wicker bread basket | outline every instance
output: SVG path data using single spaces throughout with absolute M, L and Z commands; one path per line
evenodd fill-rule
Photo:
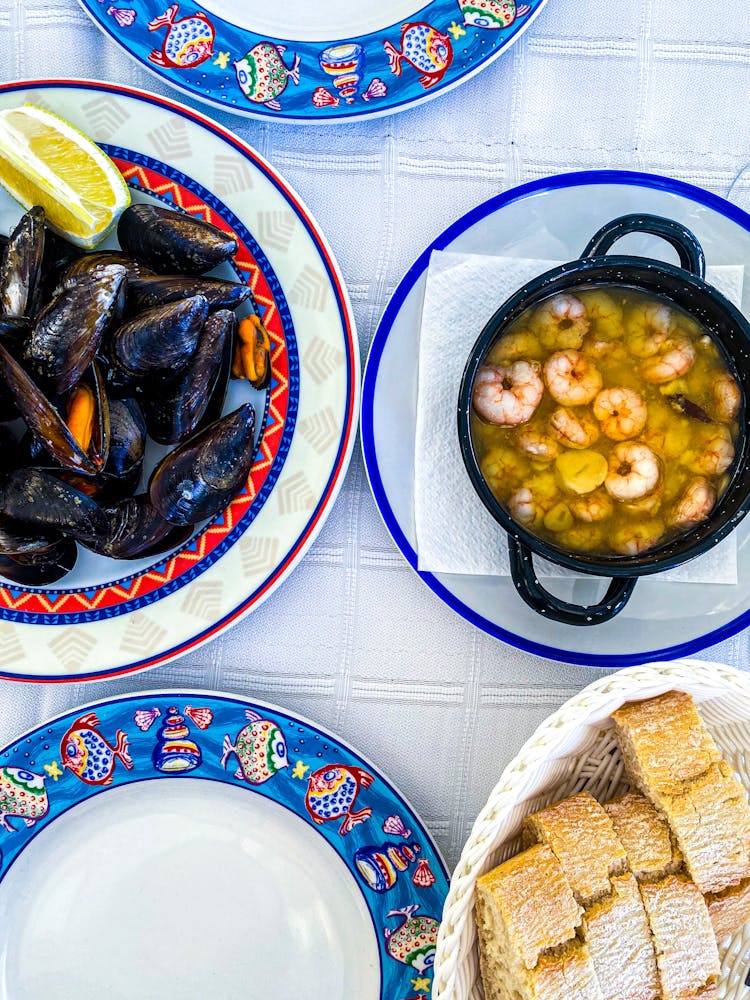
M 474 889 L 477 878 L 519 850 L 523 816 L 574 792 L 586 789 L 603 801 L 626 790 L 621 759 L 615 744 L 608 716 L 624 702 L 649 698 L 673 689 L 689 692 L 699 706 L 701 716 L 746 788 L 750 790 L 750 676 L 731 667 L 699 661 L 684 660 L 629 668 L 596 680 L 549 717 L 537 730 L 506 769 L 475 822 L 453 876 L 438 936 L 432 1000 L 483 1000 L 474 921 Z M 750 1000 L 750 988 L 744 984 L 750 965 L 750 924 L 721 945 L 722 969 L 718 992 L 719 998 Z

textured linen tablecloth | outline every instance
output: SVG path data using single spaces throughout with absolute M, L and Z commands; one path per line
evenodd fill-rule
M 290 126 L 215 115 L 257 148 L 297 189 L 319 221 L 341 265 L 354 304 L 363 360 L 386 302 L 403 274 L 423 248 L 459 215 L 498 192 L 531 179 L 571 169 L 618 167 L 658 171 L 724 194 L 750 156 L 750 10 L 746 0 L 699 6 L 679 0 L 551 0 L 523 38 L 486 71 L 447 95 L 401 115 L 344 126 Z M 342 491 L 315 545 L 287 582 L 260 609 L 215 640 L 168 666 L 110 682 L 43 686 L 9 683 L 0 684 L 0 745 L 49 716 L 89 700 L 134 690 L 174 686 L 221 689 L 279 703 L 334 730 L 382 767 L 422 814 L 450 865 L 455 863 L 471 823 L 503 768 L 542 719 L 602 672 L 546 661 L 497 642 L 458 618 L 413 575 L 388 536 L 369 492 L 358 448 Z M 75 0 L 0 0 L 0 79 L 77 76 L 103 79 L 156 91 L 192 103 L 137 66 L 95 27 Z M 703 656 L 742 667 L 749 661 L 747 633 L 705 651 Z

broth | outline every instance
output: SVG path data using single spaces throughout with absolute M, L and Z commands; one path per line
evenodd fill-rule
M 470 431 L 483 476 L 494 495 L 514 520 L 542 539 L 568 551 L 610 556 L 640 554 L 696 527 L 708 517 L 726 487 L 738 437 L 743 395 L 717 343 L 693 318 L 669 299 L 628 287 L 600 284 L 550 296 L 523 312 L 490 348 L 474 381 Z

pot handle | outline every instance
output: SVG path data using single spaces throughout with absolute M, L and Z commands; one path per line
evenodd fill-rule
M 637 232 L 659 236 L 668 242 L 678 253 L 681 267 L 703 279 L 705 278 L 705 257 L 700 243 L 691 231 L 677 222 L 653 215 L 643 214 L 632 214 L 619 217 L 605 224 L 591 239 L 582 253 L 582 257 L 595 257 L 605 255 L 616 241 L 626 235 Z
M 551 620 L 574 626 L 588 626 L 601 624 L 615 617 L 624 607 L 630 598 L 637 582 L 635 577 L 613 578 L 604 597 L 600 603 L 588 606 L 572 604 L 554 596 L 542 587 L 534 570 L 531 550 L 519 540 L 509 535 L 508 539 L 511 577 L 520 597 L 534 610 Z

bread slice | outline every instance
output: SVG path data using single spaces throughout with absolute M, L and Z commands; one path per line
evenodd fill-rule
M 543 954 L 534 970 L 519 968 L 510 970 L 501 963 L 488 957 L 485 951 L 480 951 L 480 967 L 483 983 L 485 1000 L 602 1000 L 595 972 L 587 947 L 577 938 Z
M 476 910 L 482 951 L 488 954 L 498 953 L 503 965 L 509 968 L 520 967 L 530 970 L 536 966 L 542 953 L 574 938 L 581 921 L 582 910 L 575 900 L 570 886 L 558 861 L 548 846 L 538 845 L 509 859 L 479 879 L 476 888 Z
M 722 761 L 711 765 L 701 777 L 693 780 L 685 793 L 677 796 L 662 795 L 662 805 L 683 856 L 686 869 L 692 879 L 703 893 L 717 893 L 750 877 L 750 809 L 743 788 L 735 778 L 729 764 Z
M 667 822 L 646 797 L 630 792 L 605 804 L 604 807 L 625 850 L 630 868 L 639 881 L 655 881 L 678 871 L 682 864 L 682 856 L 673 839 Z
M 549 806 L 526 818 L 523 825 L 524 845 L 535 842 L 545 843 L 551 848 L 561 865 L 577 901 L 585 908 L 610 893 L 610 878 L 627 870 L 627 858 L 610 818 L 600 804 L 588 792 L 582 792 Z
M 705 897 L 717 941 L 721 941 L 728 936 L 741 928 L 750 918 L 750 878 L 736 886 L 729 887 L 719 894 L 712 894 Z
M 660 983 L 650 928 L 636 879 L 631 872 L 612 878 L 612 891 L 609 896 L 594 905 L 584 913 L 582 926 L 585 941 L 590 953 L 604 1000 L 660 1000 Z
M 633 781 L 652 801 L 661 807 L 663 795 L 678 795 L 685 791 L 685 786 L 707 772 L 711 765 L 719 762 L 721 755 L 713 739 L 703 724 L 690 695 L 677 691 L 671 691 L 646 701 L 627 703 L 612 714 L 616 734 L 628 773 Z
M 707 907 L 702 895 L 695 884 L 680 876 L 671 875 L 658 882 L 641 884 L 640 891 L 652 931 L 663 1000 L 689 1000 L 714 996 L 720 966 L 717 945 Z

